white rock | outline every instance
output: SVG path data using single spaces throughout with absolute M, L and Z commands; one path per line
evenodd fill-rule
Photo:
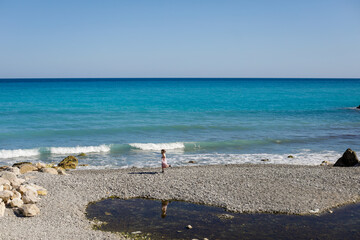
M 0 202 L 0 217 L 3 217 L 5 213 L 5 206 L 4 202 Z
M 54 168 L 43 168 L 42 167 L 41 172 L 57 175 L 58 173 L 58 171 Z
M 10 206 L 13 207 L 19 207 L 19 208 L 23 206 L 23 202 L 20 198 L 16 198 L 12 200 L 11 199 Z
M 27 217 L 31 217 L 36 215 L 40 213 L 40 209 L 34 204 L 24 204 L 22 208 L 21 209 L 22 214 Z
M 13 190 L 11 191 L 15 194 L 10 198 L 13 199 L 17 198 L 21 199 L 22 196 L 21 193 L 17 192 L 19 191 Z
M 22 194 L 23 194 L 28 190 L 25 185 L 21 185 L 18 189 L 17 187 L 17 191 L 21 193 Z
M 35 166 L 39 169 L 46 168 L 46 164 L 38 162 L 38 163 L 35 164 Z
M 190 225 L 187 225 L 186 227 L 187 229 L 191 229 L 194 228 Z
M 2 185 L 9 184 L 10 186 L 10 181 L 4 178 L 0 177 L 0 185 Z
M 9 167 L 5 169 L 6 171 L 14 173 L 16 175 L 20 175 L 20 169 L 17 167 Z
M 61 168 L 57 169 L 59 175 L 67 175 L 67 174 L 64 169 L 59 169 Z
M 10 184 L 4 184 L 3 187 L 4 190 L 11 190 L 12 188 Z
M 2 185 L 0 185 L 0 191 L 3 191 L 4 190 L 4 186 Z
M 38 196 L 37 192 L 35 190 L 35 192 L 31 190 L 26 191 L 23 195 L 22 198 L 22 199 L 25 204 L 33 204 L 37 202 L 39 201 L 37 200 L 39 200 L 37 196 Z
M 23 179 L 18 178 L 16 179 L 10 181 L 10 182 L 13 188 L 18 188 L 21 184 L 25 182 L 25 180 Z
M 317 207 L 316 209 L 311 210 L 308 212 L 313 213 L 318 213 L 320 211 Z
M 0 198 L 5 202 L 9 200 L 14 194 L 14 193 L 8 190 L 3 190 L 5 191 L 0 191 Z
M 17 176 L 12 172 L 2 171 L 4 172 L 0 172 L 0 177 L 6 179 L 10 181 L 17 179 Z

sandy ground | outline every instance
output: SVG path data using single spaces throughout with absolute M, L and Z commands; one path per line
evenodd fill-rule
M 168 169 L 164 174 L 159 173 L 161 169 L 89 170 L 75 170 L 64 176 L 35 172 L 27 173 L 18 177 L 33 176 L 37 177 L 28 181 L 45 187 L 48 191 L 48 196 L 43 196 L 38 205 L 41 211 L 40 215 L 31 218 L 19 217 L 15 216 L 10 208 L 6 210 L 6 216 L 0 218 L 0 239 L 53 239 L 117 239 L 122 238 L 115 234 L 92 230 L 92 225 L 85 215 L 86 206 L 91 201 L 96 201 L 113 195 L 123 198 L 144 197 L 148 198 L 182 200 L 226 208 L 230 211 L 241 212 L 261 212 L 295 214 L 309 214 L 313 210 L 323 212 L 337 206 L 360 201 L 360 167 L 344 168 L 313 166 L 300 166 L 260 164 L 247 165 L 195 166 Z

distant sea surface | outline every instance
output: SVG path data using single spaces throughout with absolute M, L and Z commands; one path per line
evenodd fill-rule
M 160 149 L 166 149 L 168 162 L 176 166 L 187 165 L 192 160 L 199 164 L 223 164 L 242 163 L 319 165 L 324 159 L 334 163 L 348 147 L 360 153 L 360 111 L 354 108 L 360 104 L 360 79 L 0 79 L 0 165 L 8 165 L 22 161 L 58 162 L 68 155 L 88 154 L 79 158 L 81 163 L 89 164 L 88 168 L 160 167 Z M 287 158 L 291 154 L 295 158 Z

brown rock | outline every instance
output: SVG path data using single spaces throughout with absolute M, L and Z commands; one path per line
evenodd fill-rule
M 344 153 L 342 157 L 340 157 L 334 165 L 334 166 L 347 167 L 354 166 L 358 164 L 359 164 L 359 159 L 357 157 L 356 152 L 352 150 L 349 147 Z
M 40 209 L 34 204 L 24 204 L 22 208 L 20 209 L 23 215 L 27 217 L 32 217 L 40 213 Z
M 58 173 L 58 171 L 54 168 L 43 168 L 42 167 L 41 172 L 57 175 Z
M 76 168 L 78 164 L 78 159 L 76 157 L 72 156 L 68 156 L 59 163 L 58 166 L 63 168 L 66 169 L 76 169 Z
M 30 164 L 23 164 L 25 165 L 21 165 L 20 168 L 20 173 L 22 174 L 33 171 L 37 171 L 38 169 L 38 168 Z
M 32 165 L 32 163 L 30 162 L 18 162 L 20 163 L 16 163 L 11 166 L 14 167 L 20 167 L 20 166 L 29 164 Z

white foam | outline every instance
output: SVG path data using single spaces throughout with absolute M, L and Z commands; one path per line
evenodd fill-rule
M 185 147 L 184 143 L 180 142 L 175 142 L 173 143 L 134 143 L 128 144 L 132 147 L 142 150 L 149 151 L 153 150 L 155 151 L 159 151 L 162 149 L 167 149 L 165 150 L 172 149 L 184 149 Z
M 107 145 L 100 145 L 98 146 L 86 146 L 68 147 L 52 147 L 50 148 L 50 152 L 53 154 L 60 154 L 79 153 L 92 153 L 109 152 L 111 148 Z
M 40 154 L 40 153 L 39 149 L 16 149 L 14 150 L 0 150 L 0 158 L 11 158 L 24 157 L 35 156 Z

